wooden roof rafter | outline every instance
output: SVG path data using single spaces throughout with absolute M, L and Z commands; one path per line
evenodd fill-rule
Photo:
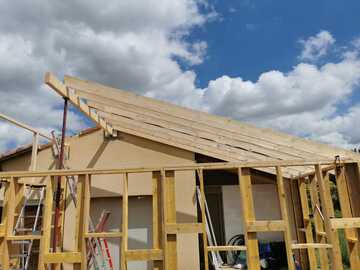
M 111 128 L 109 133 L 122 132 L 203 155 L 210 156 L 228 162 L 232 162 L 297 160 L 302 161 L 312 159 L 322 160 L 327 159 L 334 159 L 337 155 L 343 159 L 360 160 L 360 156 L 344 149 L 334 147 L 263 128 L 259 128 L 233 120 L 186 108 L 166 102 L 146 97 L 129 92 L 90 81 L 83 80 L 69 76 L 64 76 L 64 83 L 59 82 L 56 78 L 52 78 L 53 82 L 50 86 L 56 90 L 60 95 L 69 97 L 76 106 L 103 128 Z M 313 171 L 309 166 L 294 168 L 286 168 L 284 172 L 287 177 L 296 176 L 300 174 Z M 265 168 L 260 170 L 274 174 Z
M 99 126 L 103 128 L 109 135 L 116 137 L 118 132 L 102 117 L 98 113 L 96 109 L 90 107 L 83 101 L 82 101 L 81 97 L 72 91 L 61 82 L 56 76 L 49 72 L 45 73 L 45 83 L 53 89 L 60 95 L 65 98 L 66 98 L 76 107 L 83 113 L 87 116 Z

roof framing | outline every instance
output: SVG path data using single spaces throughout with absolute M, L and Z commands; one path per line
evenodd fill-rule
M 229 162 L 296 160 L 323 160 L 334 159 L 337 155 L 343 159 L 360 160 L 359 155 L 346 150 L 315 142 L 267 129 L 259 128 L 233 120 L 185 108 L 165 102 L 142 96 L 129 92 L 69 76 L 64 76 L 64 84 L 51 74 L 47 73 L 45 81 L 49 85 L 63 97 L 68 97 L 73 104 L 111 134 L 115 135 L 117 131 L 126 133 L 194 152 L 217 158 Z M 303 166 L 303 168 L 289 169 L 284 173 L 288 175 L 297 175 L 311 169 Z
M 73 93 L 59 80 L 55 76 L 48 71 L 45 75 L 45 83 L 49 86 L 64 98 L 66 98 L 76 107 L 93 121 L 99 126 L 103 128 L 109 135 L 116 136 L 117 133 L 107 121 L 100 117 L 97 111 L 90 108 L 86 103 L 82 102 L 81 98 L 77 94 Z

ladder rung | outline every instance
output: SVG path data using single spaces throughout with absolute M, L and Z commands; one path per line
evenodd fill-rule
M 30 244 L 31 242 L 31 240 L 14 240 L 10 243 L 15 244 Z
M 10 255 L 10 258 L 26 258 L 28 256 L 25 252 L 24 254 L 16 254 Z
M 21 232 L 29 232 L 34 230 L 31 228 L 17 228 L 14 230 Z

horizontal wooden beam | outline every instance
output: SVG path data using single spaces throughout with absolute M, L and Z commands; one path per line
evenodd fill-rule
M 208 246 L 207 249 L 208 252 L 215 251 L 246 251 L 246 249 L 247 249 L 245 245 L 240 245 L 242 246 Z
M 299 244 L 292 244 L 292 249 L 300 249 L 315 248 L 319 249 L 323 248 L 327 249 L 332 248 L 332 245 L 330 244 L 314 243 L 303 243 Z
M 203 227 L 202 223 L 173 223 L 175 224 L 167 223 L 165 227 L 166 233 L 170 234 L 187 233 L 203 233 Z
M 247 227 L 247 231 L 251 232 L 255 232 L 280 231 L 284 231 L 285 229 L 285 224 L 283 220 L 258 220 L 254 221 L 248 221 L 246 225 Z
M 46 253 L 44 256 L 44 263 L 47 264 L 67 263 L 81 263 L 81 253 L 79 252 L 57 252 L 55 253 Z
M 26 171 L 0 172 L 0 178 L 21 177 L 19 178 L 35 177 L 58 176 L 65 176 L 86 174 L 95 175 L 106 175 L 115 174 L 134 173 L 158 171 L 164 170 L 183 171 L 193 171 L 199 169 L 204 170 L 234 170 L 240 168 L 255 168 L 274 167 L 278 166 L 282 167 L 303 166 L 318 164 L 328 165 L 333 163 L 333 160 L 313 161 L 308 160 L 308 161 L 295 160 L 289 161 L 279 161 L 245 162 L 236 162 L 214 163 L 204 163 L 200 165 L 189 165 L 187 164 L 175 166 L 153 167 L 133 167 L 118 169 L 95 169 L 73 170 L 54 170 L 30 172 Z M 341 164 L 356 163 L 352 160 L 343 160 Z
M 121 238 L 122 236 L 122 232 L 89 232 L 85 234 L 85 238 Z
M 163 250 L 157 249 L 139 249 L 137 250 L 128 250 L 125 252 L 126 260 L 129 261 L 156 261 L 163 260 Z
M 14 119 L 1 113 L 0 114 L 0 119 L 6 120 L 7 121 L 19 127 L 29 131 L 35 134 L 37 134 L 42 137 L 50 141 L 52 141 L 52 138 L 49 136 L 44 134 L 38 130 L 29 126 Z
M 360 218 L 333 218 L 329 221 L 331 222 L 331 226 L 333 229 L 337 229 L 356 228 L 360 228 Z
M 19 240 L 17 241 L 26 240 L 38 240 L 42 238 L 42 235 L 9 235 L 11 236 L 7 236 L 6 239 L 9 240 L 14 241 Z
M 45 75 L 45 83 L 52 88 L 56 92 L 63 97 L 68 99 L 71 103 L 83 113 L 87 116 L 99 126 L 103 128 L 107 133 L 113 136 L 116 136 L 116 132 L 109 123 L 107 123 L 104 119 L 100 117 L 96 111 L 92 110 L 89 106 L 82 102 L 80 97 L 75 94 L 70 92 L 64 84 L 52 74 L 48 71 Z

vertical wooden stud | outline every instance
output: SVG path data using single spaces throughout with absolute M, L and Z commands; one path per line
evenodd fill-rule
M 204 183 L 203 170 L 199 169 L 198 168 L 197 172 L 199 180 L 201 197 L 200 200 L 200 207 L 202 219 L 202 235 L 204 250 L 203 249 L 204 259 L 204 266 L 205 270 L 209 269 L 208 251 L 207 249 L 208 245 L 207 232 L 206 227 L 207 227 L 206 223 L 206 219 L 205 200 L 205 192 Z
M 316 241 L 322 244 L 326 244 L 326 236 L 324 233 L 324 225 L 320 214 L 318 210 L 317 211 L 317 207 L 320 208 L 320 202 L 319 197 L 317 180 L 314 174 L 309 176 L 310 186 L 310 195 L 312 207 L 313 216 L 314 220 L 314 227 L 315 231 Z M 328 270 L 329 266 L 328 253 L 326 249 L 319 249 L 319 253 L 320 269 L 323 270 Z
M 91 195 L 90 192 L 90 175 L 83 175 L 78 175 L 77 190 L 77 194 L 76 217 L 76 228 L 75 235 L 76 251 L 81 253 L 81 262 L 74 264 L 74 269 L 87 270 L 87 259 L 86 240 L 85 236 L 88 231 L 89 226 L 90 204 Z
M 286 202 L 286 198 L 284 185 L 281 167 L 277 166 L 276 168 L 277 182 L 279 200 L 282 218 L 285 224 L 285 228 L 284 235 L 285 242 L 287 255 L 288 269 L 291 270 L 295 270 L 295 266 L 293 257 L 292 248 L 292 242 L 290 228 L 291 225 L 289 219 Z
M 125 173 L 124 176 L 122 200 L 122 236 L 121 257 L 121 270 L 126 270 L 127 266 L 126 253 L 128 249 L 128 173 Z
M 247 221 L 255 221 L 255 213 L 253 199 L 253 195 L 251 185 L 251 176 L 249 168 L 239 168 L 238 170 L 239 184 L 241 197 L 244 228 L 245 242 L 247 249 L 246 256 L 247 254 L 247 266 L 249 270 L 260 270 L 259 251 L 258 246 L 258 242 L 256 232 L 248 232 L 247 227 Z
M 360 217 L 360 199 L 359 201 L 360 195 L 360 163 L 348 163 L 344 165 L 345 167 L 345 171 L 349 194 L 351 207 L 353 216 L 356 217 Z M 357 229 L 359 236 L 360 234 L 360 229 Z M 359 246 L 359 254 L 360 252 L 360 244 Z
M 46 268 L 44 261 L 44 256 L 45 254 L 50 252 L 51 230 L 52 219 L 53 203 L 54 198 L 53 196 L 54 188 L 53 190 L 54 181 L 54 177 L 48 177 L 46 181 L 46 189 L 44 205 L 44 211 L 42 220 L 43 228 L 43 233 L 40 242 L 39 258 L 38 267 L 39 270 L 45 270 Z
M 163 171 L 164 177 L 164 209 L 164 218 L 165 226 L 169 223 L 176 223 L 176 215 L 175 192 L 175 171 Z M 168 234 L 165 232 L 164 250 L 165 258 L 165 270 L 177 270 L 177 234 Z
M 346 179 L 345 174 L 345 167 L 341 166 L 335 169 L 336 179 L 336 183 L 340 205 L 342 216 L 342 218 L 349 218 L 353 217 L 351 209 L 350 201 Z M 357 230 L 353 228 L 344 230 L 347 243 L 350 264 L 352 269 L 360 269 L 359 251 L 359 247 L 358 234 Z
M 328 173 L 325 174 L 324 178 L 322 172 L 320 165 L 315 165 L 315 171 L 318 182 L 319 188 L 320 200 L 322 205 L 322 209 L 324 217 L 324 221 L 325 229 L 328 241 L 332 246 L 330 256 L 332 264 L 334 270 L 342 270 L 343 268 L 341 253 L 339 243 L 339 239 L 337 230 L 331 227 L 331 218 L 334 218 L 334 211 L 333 204 L 330 192 Z
M 153 214 L 152 212 L 153 236 L 153 249 L 161 249 L 162 247 L 162 216 L 161 211 L 162 207 L 161 190 L 161 175 L 160 171 L 153 171 L 152 174 L 152 208 Z M 163 270 L 163 261 L 154 261 L 153 264 L 153 270 Z
M 301 230 L 302 227 L 303 229 L 304 223 L 303 214 L 302 212 L 301 205 L 299 188 L 297 182 L 293 180 L 289 181 L 290 187 L 290 192 L 293 211 L 294 217 L 295 227 L 295 231 L 298 243 L 302 243 L 306 242 L 306 239 L 304 234 Z M 308 270 L 309 268 L 309 261 L 307 252 L 304 248 L 299 250 L 295 250 L 293 254 L 296 254 L 301 267 L 301 269 Z
M 305 178 L 299 178 L 297 182 L 298 184 L 302 211 L 304 223 L 305 234 L 306 242 L 308 243 L 312 243 L 314 242 L 312 229 L 312 225 L 310 217 L 310 212 L 308 200 L 308 194 L 307 194 Z M 317 261 L 315 251 L 315 249 L 310 247 L 307 250 L 308 253 L 309 263 L 310 270 L 317 270 Z

